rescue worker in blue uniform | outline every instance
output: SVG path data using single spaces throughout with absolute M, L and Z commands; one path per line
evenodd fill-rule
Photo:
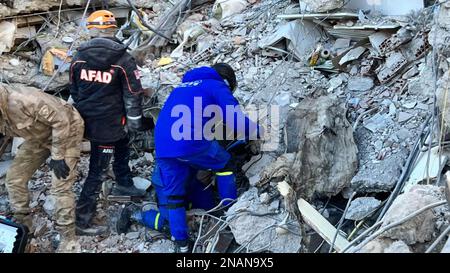
M 132 220 L 136 221 L 156 230 L 168 228 L 179 252 L 190 252 L 188 229 L 186 218 L 186 204 L 191 203 L 193 208 L 212 209 L 215 204 L 212 193 L 211 188 L 206 189 L 197 177 L 198 170 L 210 170 L 215 173 L 217 189 L 223 204 L 227 205 L 232 200 L 237 198 L 236 182 L 230 154 L 215 140 L 204 134 L 204 126 L 213 118 L 203 114 L 205 110 L 212 105 L 220 108 L 222 116 L 216 117 L 241 140 L 258 145 L 262 134 L 262 128 L 252 121 L 240 110 L 238 102 L 231 93 L 238 87 L 234 71 L 228 64 L 219 63 L 209 67 L 200 67 L 188 71 L 183 78 L 182 84 L 173 90 L 159 114 L 155 129 L 155 142 L 156 162 L 152 178 L 152 183 L 156 192 L 159 211 L 153 210 L 142 212 L 129 209 L 122 212 L 117 227 L 119 233 L 126 231 Z M 185 119 L 186 126 L 180 126 L 180 115 L 175 114 L 184 108 L 191 111 L 189 118 Z M 178 134 L 184 135 L 182 140 Z

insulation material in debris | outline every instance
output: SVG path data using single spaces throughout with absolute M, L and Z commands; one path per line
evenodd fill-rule
M 9 52 L 14 45 L 14 35 L 16 30 L 16 26 L 15 24 L 8 21 L 3 21 L 1 22 L 0 23 L 0 55 L 4 52 Z
M 263 49 L 273 46 L 277 44 L 284 39 L 287 39 L 288 41 L 287 49 L 291 52 L 299 59 L 301 59 L 306 56 L 310 54 L 322 37 L 322 33 L 320 29 L 316 28 L 315 24 L 307 21 L 295 20 L 286 23 L 278 27 L 275 32 L 267 37 L 263 38 L 258 44 L 259 47 Z
M 351 127 L 345 116 L 345 109 L 340 103 L 338 99 L 334 94 L 317 98 L 307 98 L 301 101 L 294 111 L 288 116 L 286 128 L 288 144 L 287 152 L 297 152 L 290 172 L 291 180 L 296 182 L 293 186 L 295 192 L 303 197 L 307 200 L 315 195 L 320 196 L 332 196 L 337 194 L 344 188 L 348 186 L 357 169 L 357 147 L 354 140 Z

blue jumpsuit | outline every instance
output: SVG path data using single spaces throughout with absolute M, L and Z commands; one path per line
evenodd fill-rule
M 158 230 L 168 223 L 172 237 L 179 242 L 188 239 L 188 228 L 186 218 L 186 204 L 190 202 L 193 208 L 210 209 L 214 207 L 214 202 L 211 188 L 205 189 L 203 184 L 196 179 L 196 171 L 201 170 L 213 170 L 216 175 L 216 183 L 221 199 L 228 198 L 237 199 L 234 171 L 227 165 L 231 156 L 217 141 L 202 134 L 204 126 L 213 118 L 203 114 L 205 109 L 212 104 L 218 107 L 222 110 L 223 115 L 219 117 L 225 125 L 233 124 L 232 129 L 246 140 L 259 136 L 260 128 L 254 123 L 240 110 L 239 105 L 228 86 L 218 73 L 210 67 L 200 67 L 187 72 L 183 78 L 183 82 L 172 91 L 159 115 L 155 129 L 156 162 L 152 180 L 157 195 L 159 211 L 151 210 L 142 213 L 142 221 L 146 226 Z M 178 109 L 188 109 L 192 111 L 188 114 L 179 115 L 181 111 L 174 111 Z M 233 115 L 227 115 L 227 105 L 235 108 Z M 184 132 L 182 139 L 174 135 L 178 132 Z M 179 127 L 181 118 L 184 118 L 184 125 Z

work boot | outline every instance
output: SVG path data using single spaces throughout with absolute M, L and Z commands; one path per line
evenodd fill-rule
M 76 235 L 75 229 L 75 225 L 61 226 L 56 225 L 56 229 L 60 235 L 60 240 L 59 245 L 56 251 L 58 253 L 80 253 L 81 251 L 81 246 Z
M 175 241 L 175 253 L 191 253 L 192 251 L 192 246 L 193 246 L 192 242 L 188 239 L 187 240 Z
M 138 189 L 133 185 L 127 187 L 116 184 L 112 191 L 112 195 L 117 196 L 136 196 L 138 197 L 145 196 L 147 191 Z
M 119 217 L 116 224 L 117 233 L 119 234 L 126 233 L 129 229 L 131 225 L 134 222 L 143 224 L 142 223 L 142 221 L 141 208 L 134 204 L 129 204 L 122 209 Z

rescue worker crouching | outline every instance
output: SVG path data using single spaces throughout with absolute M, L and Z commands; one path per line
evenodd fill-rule
M 124 208 L 117 224 L 117 229 L 119 233 L 125 232 L 133 221 L 143 224 L 150 228 L 158 230 L 169 230 L 179 252 L 190 252 L 191 248 L 186 217 L 186 204 L 190 202 L 193 208 L 201 208 L 208 210 L 215 206 L 211 188 L 205 190 L 205 186 L 200 182 L 196 174 L 201 170 L 212 170 L 215 174 L 218 191 L 223 204 L 227 205 L 232 200 L 237 198 L 236 182 L 230 154 L 214 139 L 206 138 L 203 134 L 203 127 L 213 118 L 195 115 L 195 112 L 204 113 L 205 108 L 212 105 L 219 106 L 223 114 L 221 121 L 237 135 L 245 136 L 245 141 L 261 139 L 263 129 L 254 123 L 239 109 L 239 104 L 232 94 L 237 85 L 235 73 L 229 65 L 222 63 L 210 67 L 201 67 L 188 71 L 183 78 L 183 83 L 172 91 L 159 114 L 155 129 L 155 142 L 156 162 L 152 179 L 152 183 L 156 192 L 159 211 L 151 210 L 142 212 L 131 206 Z M 173 128 L 179 121 L 179 117 L 173 115 L 174 110 L 184 108 L 191 109 L 195 116 L 187 118 L 192 121 L 182 130 L 189 135 L 189 139 L 175 137 Z M 235 113 L 230 120 L 227 114 L 227 106 L 231 106 Z M 258 146 L 259 141 L 254 141 L 252 145 Z M 199 134 L 201 139 L 196 138 Z
M 93 38 L 80 46 L 72 62 L 70 72 L 70 91 L 76 107 L 84 119 L 86 126 L 85 135 L 91 144 L 89 171 L 77 204 L 76 215 L 77 233 L 85 235 L 97 235 L 107 232 L 107 226 L 93 226 L 92 221 L 96 211 L 97 198 L 102 185 L 102 177 L 109 165 L 111 159 L 114 155 L 113 169 L 116 179 L 116 184 L 113 190 L 113 195 L 142 196 L 147 193 L 134 187 L 129 164 L 130 151 L 128 146 L 129 140 L 125 126 L 132 131 L 144 130 L 143 125 L 152 124 L 152 120 L 143 118 L 141 105 L 143 91 L 140 80 L 140 73 L 132 56 L 126 52 L 127 47 L 114 37 L 117 27 L 113 13 L 105 10 L 100 10 L 91 14 L 87 21 L 87 26 Z
M 76 168 L 80 155 L 80 146 L 83 138 L 84 124 L 83 119 L 75 108 L 63 100 L 34 88 L 21 85 L 8 85 L 0 84 L 0 132 L 5 135 L 25 138 L 25 142 L 20 147 L 6 175 L 6 185 L 10 202 L 16 221 L 27 226 L 32 233 L 33 231 L 31 214 L 30 216 L 28 182 L 36 170 L 51 156 L 49 166 L 52 171 L 52 184 L 50 192 L 56 199 L 56 208 L 55 212 L 56 228 L 62 237 L 57 252 L 66 252 L 79 251 L 80 247 L 75 235 L 75 200 L 72 187 L 76 177 Z

